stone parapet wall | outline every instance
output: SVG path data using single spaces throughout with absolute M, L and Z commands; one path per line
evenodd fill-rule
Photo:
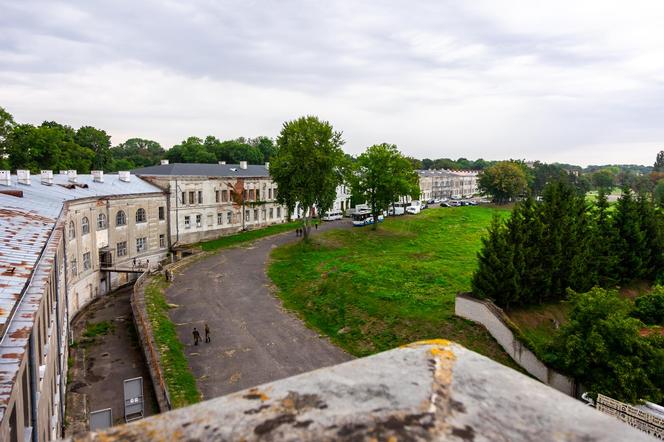
M 482 324 L 518 365 L 540 381 L 570 396 L 575 396 L 577 392 L 576 385 L 573 379 L 567 377 L 551 369 L 538 359 L 536 355 L 521 342 L 515 335 L 511 324 L 503 311 L 490 301 L 477 299 L 465 294 L 457 294 L 455 304 L 455 315 Z

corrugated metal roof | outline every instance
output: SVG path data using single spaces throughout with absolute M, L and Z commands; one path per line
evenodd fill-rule
M 132 171 L 133 174 L 141 176 L 199 176 L 222 177 L 269 177 L 269 169 L 264 165 L 247 165 L 246 169 L 241 169 L 239 164 L 214 164 L 192 163 L 174 163 L 172 164 L 159 165 L 136 169 Z

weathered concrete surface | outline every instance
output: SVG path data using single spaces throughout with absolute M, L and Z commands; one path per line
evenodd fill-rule
M 283 310 L 280 301 L 270 293 L 270 281 L 265 272 L 271 250 L 275 247 L 299 239 L 291 232 L 259 240 L 248 246 L 228 249 L 177 271 L 174 283 L 165 291 L 168 301 L 179 306 L 171 310 L 171 318 L 176 324 L 179 338 L 185 345 L 185 352 L 204 398 L 213 398 L 260 384 L 349 360 L 350 356 L 310 329 L 290 313 Z M 194 346 L 192 331 L 195 326 L 203 337 L 205 322 L 211 327 L 211 343 Z M 335 227 L 349 227 L 350 221 L 323 224 L 312 234 Z
M 205 402 L 101 433 L 90 434 L 80 440 L 86 441 L 199 440 L 264 440 L 285 441 L 308 440 L 384 440 L 388 441 L 435 440 L 464 441 L 648 441 L 653 439 L 610 416 L 605 415 L 551 388 L 460 346 L 441 340 L 416 344 L 289 378 Z
M 126 287 L 108 295 L 96 299 L 77 315 L 72 324 L 72 330 L 77 346 L 69 350 L 74 363 L 69 372 L 67 395 L 68 399 L 67 418 L 67 435 L 87 429 L 88 421 L 88 412 L 111 407 L 115 424 L 124 423 L 123 380 L 143 376 L 144 386 L 145 412 L 147 416 L 154 414 L 156 406 L 152 385 L 142 352 L 136 337 L 129 298 L 133 287 Z M 113 326 L 113 330 L 107 335 L 98 336 L 93 343 L 88 344 L 82 343 L 82 335 L 88 322 L 96 322 L 109 321 Z

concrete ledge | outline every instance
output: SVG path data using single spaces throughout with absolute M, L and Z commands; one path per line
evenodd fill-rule
M 76 440 L 94 441 L 201 440 L 262 440 L 285 441 L 308 440 L 392 440 L 517 441 L 649 441 L 650 437 L 551 388 L 460 346 L 443 340 L 435 340 L 416 344 L 285 379 L 101 432 L 89 434 Z

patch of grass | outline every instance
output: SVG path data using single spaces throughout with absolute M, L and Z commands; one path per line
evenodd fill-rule
M 560 302 L 514 309 L 506 312 L 512 322 L 517 326 L 521 336 L 529 348 L 541 359 L 546 359 L 546 355 L 549 347 L 553 342 L 557 333 L 558 327 L 566 323 L 570 308 L 568 303 L 564 302 Z
M 455 293 L 469 290 L 471 278 L 476 266 L 476 255 L 481 247 L 481 238 L 495 213 L 505 216 L 509 213 L 505 208 L 481 207 L 431 208 L 416 216 L 389 218 L 374 232 L 369 227 L 330 231 L 316 237 L 309 243 L 299 242 L 279 247 L 272 252 L 269 275 L 278 288 L 285 307 L 297 311 L 310 326 L 329 336 L 335 343 L 356 356 L 364 356 L 422 339 L 447 338 L 512 367 L 517 366 L 483 327 L 454 316 Z
M 169 307 L 164 294 L 164 290 L 168 285 L 163 276 L 158 276 L 153 278 L 145 288 L 145 298 L 148 317 L 152 327 L 156 344 L 159 350 L 165 380 L 172 404 L 176 408 L 185 406 L 201 401 L 201 394 L 197 387 L 195 378 L 190 369 L 183 350 L 184 346 L 178 339 L 175 326 L 168 315 Z
M 109 321 L 95 322 L 97 323 L 89 322 L 87 323 L 83 336 L 86 338 L 94 338 L 108 334 L 114 330 L 113 324 Z
M 294 230 L 302 225 L 301 222 L 292 222 L 288 223 L 278 224 L 255 230 L 250 230 L 227 236 L 224 236 L 210 241 L 199 243 L 203 251 L 211 251 L 234 246 L 239 244 L 256 240 L 265 237 Z

